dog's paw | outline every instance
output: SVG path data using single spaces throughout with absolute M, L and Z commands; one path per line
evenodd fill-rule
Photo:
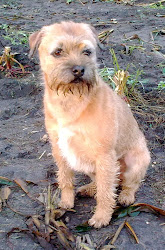
M 134 194 L 127 191 L 128 190 L 125 190 L 121 191 L 121 192 L 118 198 L 118 202 L 122 205 L 124 206 L 128 206 L 134 203 L 135 199 L 135 198 Z
M 62 199 L 58 205 L 60 208 L 69 209 L 73 208 L 74 206 L 74 201 L 70 200 L 64 200 L 66 201 L 63 200 Z
M 96 228 L 100 228 L 104 226 L 107 226 L 109 223 L 111 219 L 111 216 L 105 216 L 104 213 L 98 214 L 96 214 L 98 213 L 94 214 L 90 220 L 88 221 L 89 225 L 94 227 Z
M 61 193 L 61 199 L 59 203 L 59 207 L 66 209 L 69 209 L 74 207 L 74 200 L 75 196 L 74 191 L 75 190 L 66 188 L 62 190 Z

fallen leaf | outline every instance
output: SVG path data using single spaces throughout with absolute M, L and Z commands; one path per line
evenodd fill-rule
M 140 214 L 140 211 L 134 211 L 136 212 L 131 212 L 129 215 L 129 216 L 134 217 Z
M 8 237 L 13 233 L 26 233 L 30 231 L 27 229 L 22 229 L 18 227 L 14 227 L 7 233 L 7 237 Z
M 41 223 L 39 219 L 38 220 L 38 216 L 34 216 L 36 215 L 32 216 L 32 219 L 35 225 L 38 229 L 41 227 Z
M 58 209 L 51 209 L 51 215 L 50 215 L 52 219 L 55 219 L 56 220 L 61 218 L 65 213 L 69 211 L 72 212 L 76 212 L 76 210 L 72 209 L 68 209 L 60 208 Z
M 39 193 L 39 196 L 36 198 L 37 200 L 45 205 L 47 201 L 47 197 L 48 197 L 47 193 Z
M 122 98 L 126 96 L 127 92 L 128 92 L 126 84 L 129 77 L 129 75 L 128 71 L 120 70 L 118 70 L 115 74 L 113 78 L 113 80 L 116 86 L 115 91 L 116 92 L 118 92 L 116 93 L 122 97 Z
M 0 213 L 2 211 L 2 207 L 3 203 L 1 197 L 0 198 Z
M 109 244 L 110 245 L 106 245 L 101 248 L 101 250 L 106 250 L 115 249 L 117 248 L 113 245 Z
M 138 204 L 134 204 L 126 208 L 120 207 L 118 207 L 116 208 L 114 213 L 113 216 L 117 216 L 117 218 L 121 218 L 126 216 L 128 215 L 132 217 L 136 216 L 142 212 L 151 212 L 165 216 L 165 210 L 161 209 L 149 204 L 143 203 L 136 203 Z
M 20 187 L 21 187 L 22 190 L 27 194 L 29 194 L 28 187 L 27 189 L 27 184 L 21 179 L 15 179 L 14 182 Z
M 34 196 L 29 193 L 27 185 L 25 181 L 21 179 L 17 178 L 19 179 L 15 179 L 14 181 L 28 196 L 28 197 L 32 199 L 32 200 L 39 201 L 39 200 L 34 197 L 32 197 Z
M 0 185 L 13 185 L 14 184 L 13 181 L 12 181 L 9 179 L 5 177 L 1 176 L 0 177 Z
M 60 218 L 65 214 L 67 210 L 65 209 L 61 209 L 63 208 L 59 209 L 52 209 L 51 211 L 51 215 L 50 215 L 52 219 L 56 219 L 55 220 Z
M 137 208 L 138 208 L 138 212 L 139 210 L 142 211 L 146 211 L 144 212 L 148 211 L 155 212 L 153 213 L 159 214 L 165 216 L 165 210 L 159 208 L 149 204 L 145 203 L 136 203 L 138 204 L 133 204 L 132 207 Z
M 92 247 L 88 244 L 84 243 L 80 243 L 79 246 L 80 247 L 82 247 L 79 249 L 90 250 L 94 250 L 94 248 L 90 248 Z
M 125 208 L 122 210 L 121 209 L 121 213 L 120 211 L 117 218 L 122 218 L 128 215 L 128 210 L 129 209 Z
M 89 234 L 85 234 L 84 236 L 84 234 L 81 236 L 77 236 L 76 239 L 76 249 L 81 249 L 92 250 L 96 249 L 96 245 L 95 247 L 94 245 L 90 238 Z
M 116 208 L 114 213 L 113 216 L 117 216 L 117 218 L 121 218 L 126 216 L 128 215 L 133 217 L 134 216 L 138 215 L 140 212 L 141 211 L 137 211 L 137 208 L 133 206 L 128 206 L 130 207 L 118 207 Z
M 133 39 L 143 40 L 136 34 L 135 34 L 130 37 L 126 38 L 126 40 L 135 40 Z
M 57 230 L 57 235 L 60 242 L 63 246 L 64 248 L 68 250 L 72 250 L 72 249 L 70 245 L 63 232 L 59 230 L 58 232 Z
M 76 227 L 76 231 L 79 232 L 77 233 L 86 232 L 92 229 L 92 228 L 93 227 L 89 226 L 88 221 L 84 223 L 77 226 Z
M 5 202 L 8 198 L 11 192 L 11 189 L 8 187 L 6 186 L 0 189 L 0 196 L 3 202 Z
M 56 221 L 51 219 L 51 221 L 55 226 L 58 230 L 59 231 L 60 231 L 64 234 L 67 239 L 73 242 L 75 241 L 75 239 L 73 235 L 69 230 L 65 224 L 60 220 L 61 221 Z

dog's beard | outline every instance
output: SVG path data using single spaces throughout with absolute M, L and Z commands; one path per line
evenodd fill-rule
M 81 97 L 83 95 L 89 95 L 89 94 L 93 88 L 97 83 L 97 81 L 94 73 L 93 76 L 90 80 L 86 80 L 82 78 L 76 78 L 68 83 L 66 83 L 62 81 L 60 82 L 56 79 L 53 80 L 53 84 L 50 85 L 50 88 L 55 91 L 56 91 L 58 95 L 62 92 L 65 97 L 68 94 L 79 95 Z

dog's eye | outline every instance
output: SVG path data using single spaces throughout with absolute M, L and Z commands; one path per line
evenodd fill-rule
M 61 55 L 62 51 L 62 50 L 63 49 L 60 48 L 56 49 L 53 53 L 52 52 L 53 56 L 58 57 Z
M 86 50 L 84 50 L 83 53 L 85 55 L 90 56 L 92 52 L 88 49 Z

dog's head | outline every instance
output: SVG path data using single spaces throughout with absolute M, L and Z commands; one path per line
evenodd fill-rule
M 34 54 L 35 50 L 38 49 L 40 58 L 41 68 L 43 71 L 45 76 L 46 82 L 50 88 L 57 91 L 57 92 L 62 90 L 63 93 L 73 93 L 76 88 L 79 92 L 83 92 L 84 88 L 89 90 L 96 82 L 96 70 L 97 66 L 96 57 L 96 51 L 98 39 L 94 28 L 87 24 L 82 23 L 66 22 L 61 23 L 56 23 L 52 25 L 48 26 L 44 26 L 41 30 L 36 32 L 31 35 L 29 40 L 30 46 L 30 57 Z

